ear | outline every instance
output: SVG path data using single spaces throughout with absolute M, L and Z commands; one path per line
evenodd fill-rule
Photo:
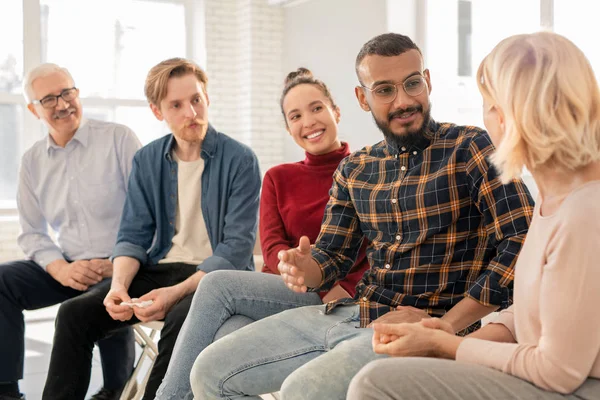
M 505 132 L 505 116 L 503 110 L 497 105 L 493 107 L 495 107 L 497 111 L 497 116 L 499 125 L 503 133 Z
M 341 116 L 341 114 L 340 110 L 338 106 L 336 106 L 333 111 L 334 113 L 336 124 L 339 124 Z
M 151 103 L 150 102 L 150 107 L 152 111 L 155 116 L 159 121 L 163 121 L 164 119 L 164 118 L 159 108 L 155 104 Z
M 28 110 L 38 119 L 40 119 L 40 117 L 35 107 L 32 103 L 29 103 L 27 106 Z
M 365 111 L 370 111 L 370 107 L 366 99 L 365 90 L 365 89 L 359 86 L 355 86 L 355 94 L 359 103 L 359 106 Z
M 425 69 L 424 72 L 424 76 L 428 86 L 428 93 L 431 94 L 432 88 L 430 76 L 430 71 L 427 69 Z

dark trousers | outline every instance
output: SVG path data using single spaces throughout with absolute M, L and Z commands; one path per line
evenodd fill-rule
M 110 286 L 110 279 L 105 280 L 94 286 L 86 292 L 81 292 L 61 285 L 33 261 L 15 261 L 0 264 L 0 360 L 0 382 L 16 382 L 23 378 L 24 362 L 24 342 L 25 332 L 23 310 L 33 310 L 57 304 Z M 132 372 L 135 355 L 135 342 L 133 333 L 131 328 L 125 328 L 114 332 L 111 336 L 97 342 L 100 350 L 104 380 L 104 387 L 111 389 L 119 389 L 123 387 Z
M 109 290 L 108 286 L 97 290 L 91 290 L 84 294 L 62 303 L 57 316 L 54 342 L 48 375 L 42 398 L 46 400 L 82 400 L 87 392 L 91 371 L 92 354 L 94 343 L 108 335 L 115 330 L 139 322 L 135 316 L 130 320 L 123 322 L 112 319 L 106 310 L 103 301 Z M 178 334 L 187 315 L 193 295 L 191 294 L 171 308 L 166 317 L 158 347 L 159 352 L 149 378 L 144 399 L 153 400 L 166 372 Z M 196 272 L 196 266 L 178 263 L 142 266 L 134 278 L 128 290 L 129 297 L 136 298 L 158 288 L 172 286 L 183 281 Z

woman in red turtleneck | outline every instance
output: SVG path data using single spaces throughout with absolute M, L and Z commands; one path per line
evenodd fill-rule
M 203 277 L 194 296 L 187 318 L 179 333 L 167 372 L 157 393 L 157 399 L 184 398 L 191 392 L 190 376 L 193 384 L 203 378 L 194 373 L 192 366 L 197 356 L 217 338 L 255 321 L 292 308 L 313 305 L 343 297 L 353 297 L 357 282 L 368 267 L 363 245 L 352 272 L 327 292 L 315 293 L 296 293 L 289 289 L 278 275 L 277 252 L 297 246 L 300 237 L 306 235 L 314 243 L 318 235 L 334 172 L 340 161 L 349 154 L 348 145 L 339 141 L 337 131 L 340 113 L 327 88 L 321 81 L 315 79 L 309 71 L 302 68 L 288 75 L 281 100 L 281 107 L 288 131 L 297 144 L 306 151 L 306 159 L 302 162 L 281 165 L 273 168 L 265 174 L 261 198 L 260 224 L 262 249 L 266 264 L 262 270 L 271 274 L 229 270 L 214 271 Z
M 335 104 L 325 84 L 315 79 L 308 70 L 302 68 L 289 75 L 283 95 L 282 108 L 288 131 L 297 144 L 305 150 L 306 158 L 299 162 L 279 165 L 270 169 L 264 177 L 260 205 L 260 236 L 262 252 L 265 262 L 263 272 L 278 274 L 278 252 L 298 246 L 300 236 L 307 236 L 311 243 L 315 242 L 319 233 L 325 207 L 329 198 L 329 190 L 332 184 L 332 176 L 340 161 L 350 153 L 347 143 L 341 143 L 338 138 L 337 126 L 340 116 L 339 108 Z M 336 284 L 328 294 L 324 292 L 320 293 L 324 303 L 341 297 L 353 297 L 356 284 L 368 267 L 363 246 L 351 273 Z

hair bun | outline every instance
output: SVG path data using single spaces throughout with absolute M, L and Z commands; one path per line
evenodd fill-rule
M 299 77 L 301 77 L 312 78 L 313 76 L 312 72 L 308 69 L 303 67 L 299 67 L 296 71 L 289 72 L 284 81 L 285 85 L 289 84 L 290 82 Z

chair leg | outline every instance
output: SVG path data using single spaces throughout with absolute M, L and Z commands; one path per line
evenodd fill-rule
M 157 334 L 158 330 L 152 329 L 148 335 L 140 326 L 135 325 L 134 328 L 135 340 L 141 348 L 142 352 L 126 385 L 120 397 L 120 400 L 137 400 L 141 399 L 144 393 L 150 374 L 152 368 L 158 353 L 158 349 L 154 338 Z M 140 374 L 145 362 L 146 358 L 148 358 L 150 362 L 148 370 L 142 379 L 141 385 L 140 383 L 139 385 L 137 379 Z

